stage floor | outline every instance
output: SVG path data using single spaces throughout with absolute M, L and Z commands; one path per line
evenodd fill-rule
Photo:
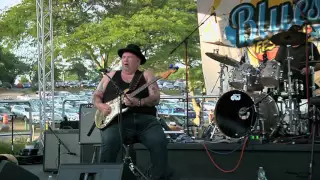
M 170 167 L 174 172 L 173 180 L 256 180 L 258 168 L 261 166 L 265 169 L 267 178 L 270 180 L 286 179 L 287 180 L 308 180 L 308 169 L 310 161 L 311 144 L 248 144 L 244 151 L 242 159 L 238 168 L 234 171 L 230 173 L 223 172 L 215 167 L 208 156 L 202 143 L 172 143 L 168 144 L 169 160 Z M 241 154 L 242 144 L 231 143 L 233 144 L 205 142 L 213 159 L 222 169 L 229 170 L 233 169 L 237 164 Z M 142 144 L 135 144 L 137 159 L 137 165 L 144 173 L 149 166 L 149 153 Z M 320 180 L 319 161 L 320 163 L 320 144 L 315 144 L 314 153 L 314 169 L 313 180 Z M 46 180 L 50 173 L 44 173 L 42 165 L 24 165 L 22 167 L 39 176 L 41 180 Z M 81 145 L 83 155 L 80 162 L 86 163 L 90 162 L 92 156 L 93 148 L 92 144 Z
M 211 180 L 215 179 L 220 180 L 256 180 L 258 168 L 261 166 L 265 169 L 267 178 L 273 180 L 283 179 L 292 180 L 297 180 L 308 179 L 308 173 L 311 154 L 311 144 L 250 144 L 245 148 L 242 159 L 238 168 L 232 172 L 223 172 L 216 167 L 215 166 L 210 159 L 202 143 L 173 143 L 168 145 L 170 167 L 175 171 L 174 179 L 197 180 Z M 235 168 L 241 155 L 242 145 L 234 143 L 232 144 L 205 142 L 212 158 L 221 168 L 227 171 Z M 146 169 L 149 165 L 149 154 L 143 145 L 138 144 L 134 147 L 137 151 L 137 164 L 142 169 Z M 314 150 L 314 167 L 313 180 L 319 180 L 320 178 L 319 164 L 320 160 L 320 144 L 316 144 Z

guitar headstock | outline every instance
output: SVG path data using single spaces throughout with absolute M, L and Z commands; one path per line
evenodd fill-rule
M 179 68 L 180 67 L 176 66 L 175 67 L 171 64 L 169 67 L 169 70 L 160 74 L 160 77 L 164 79 L 166 79 L 172 74 L 176 72 Z

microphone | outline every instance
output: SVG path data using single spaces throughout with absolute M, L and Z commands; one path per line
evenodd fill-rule
M 99 69 L 99 72 L 101 72 L 105 74 L 110 72 L 111 71 L 107 68 L 103 68 L 105 69 Z
M 217 23 L 217 18 L 215 10 L 212 14 L 213 15 L 215 19 L 215 23 Z
M 242 56 L 239 63 L 241 65 L 245 63 L 245 56 Z

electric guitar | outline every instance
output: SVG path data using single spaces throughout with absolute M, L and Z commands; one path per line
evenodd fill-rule
M 110 124 L 116 116 L 119 115 L 120 109 L 120 102 L 122 102 L 123 96 L 120 96 L 106 103 L 107 104 L 110 106 L 111 110 L 110 114 L 109 114 L 106 116 L 99 110 L 96 111 L 95 116 L 95 124 L 98 129 L 102 129 L 108 126 L 109 122 Z M 178 67 L 174 67 L 170 66 L 169 70 L 160 74 L 159 76 L 155 77 L 149 82 L 148 82 L 131 93 L 129 94 L 126 93 L 129 92 L 129 89 L 124 90 L 124 94 L 126 94 L 126 96 L 133 97 L 138 94 L 142 91 L 147 88 L 152 84 L 159 80 L 160 79 L 167 79 L 171 74 L 175 73 L 178 69 Z M 130 108 L 128 107 L 124 107 L 126 108 L 122 108 L 122 113 L 127 111 Z

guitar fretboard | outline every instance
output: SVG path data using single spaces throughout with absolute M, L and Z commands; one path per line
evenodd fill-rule
M 133 97 L 138 94 L 146 88 L 158 80 L 162 78 L 160 76 L 156 76 L 158 77 L 155 77 L 149 82 L 140 87 L 131 93 L 130 96 Z

